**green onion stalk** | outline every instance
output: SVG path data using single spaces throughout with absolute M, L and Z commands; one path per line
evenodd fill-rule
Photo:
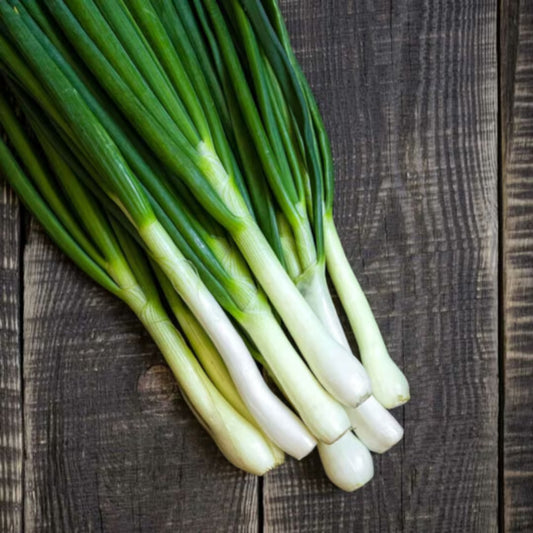
M 19 124 L 4 97 L 0 95 L 0 123 L 10 143 L 10 149 L 0 137 L 0 171 L 59 247 L 84 271 L 107 290 L 125 302 L 135 313 L 160 349 L 177 380 L 184 397 L 201 423 L 212 437 L 221 451 L 232 464 L 251 473 L 262 475 L 283 461 L 283 454 L 259 429 L 244 406 L 234 407 L 213 383 L 189 348 L 178 330 L 170 320 L 162 304 L 152 275 L 140 248 L 121 226 L 108 219 L 89 192 L 79 181 L 52 146 L 44 144 L 48 166 L 44 161 L 43 153 L 38 151 Z M 234 388 L 227 374 L 220 376 L 220 380 L 235 398 Z M 39 135 L 41 141 L 47 138 Z
M 91 2 L 50 0 L 46 3 L 54 19 L 92 74 L 127 120 L 142 134 L 143 141 L 161 162 L 174 180 L 178 180 L 188 188 L 206 210 L 228 231 L 315 375 L 328 392 L 341 403 L 356 406 L 370 394 L 369 378 L 351 353 L 334 341 L 295 286 L 256 223 L 233 167 L 234 157 L 224 155 L 224 132 L 212 117 L 206 118 L 216 106 L 208 91 L 197 90 L 201 71 L 199 60 L 195 63 L 197 70 L 191 75 L 184 64 L 180 76 L 181 84 L 174 87 L 163 65 L 161 47 L 154 33 L 165 35 L 163 26 L 151 27 L 147 20 L 158 20 L 148 4 L 112 2 L 113 10 L 127 14 L 119 21 L 124 24 L 119 32 L 120 24 L 112 19 L 106 6 Z M 71 107 L 60 96 L 73 85 L 60 70 L 57 57 L 50 57 L 40 37 L 28 31 L 31 17 L 23 12 L 17 1 L 17 12 L 3 4 L 4 22 L 9 34 L 49 92 L 55 95 L 55 103 L 62 117 L 67 118 L 81 149 L 95 151 L 95 140 L 102 140 L 102 149 L 110 147 L 101 132 L 79 127 L 81 106 L 88 111 L 89 104 L 77 95 Z M 130 202 L 139 196 L 130 186 L 139 184 L 133 178 L 117 179 L 118 172 L 124 172 L 125 165 L 113 166 L 99 158 L 93 163 L 101 175 L 112 173 L 112 187 L 106 189 L 128 212 L 143 239 L 161 248 L 166 246 L 157 223 L 147 225 L 146 220 L 135 220 L 137 207 Z M 182 2 L 176 10 L 180 16 L 202 4 L 221 46 L 224 59 L 234 64 L 238 55 L 230 41 L 220 42 L 226 27 L 218 5 L 213 2 Z M 165 93 L 153 89 L 147 79 L 157 71 L 162 71 L 158 83 L 166 81 Z M 36 59 L 41 55 L 47 56 L 56 73 L 52 77 L 44 62 Z M 196 91 L 197 99 L 191 102 L 182 93 L 189 93 L 191 85 Z M 174 48 L 163 42 L 173 53 L 174 63 L 181 61 Z M 236 78 L 244 84 L 239 92 L 246 93 L 246 79 Z M 255 108 L 249 108 L 246 120 L 254 117 Z M 114 164 L 117 158 L 113 155 L 109 161 Z M 198 31 L 187 26 L 189 33 Z M 30 39 L 20 38 L 27 32 Z
M 280 449 L 300 459 L 318 442 L 319 452 L 328 476 L 340 487 L 353 490 L 371 479 L 373 468 L 368 449 L 382 453 L 401 439 L 403 430 L 387 410 L 409 400 L 408 382 L 389 355 L 370 307 L 344 252 L 333 218 L 333 164 L 327 135 L 316 103 L 292 50 L 277 0 L 42 0 L 11 0 L 0 3 L 0 69 L 9 79 L 56 173 L 65 170 L 93 205 L 115 245 L 112 252 L 126 247 L 144 255 L 144 271 L 154 272 L 166 301 L 198 358 L 193 357 L 206 378 L 235 414 L 258 430 L 270 447 L 273 462 L 280 461 Z M 99 249 L 100 241 L 80 230 L 75 207 L 79 201 L 75 191 L 58 200 L 52 182 L 40 179 L 37 191 L 21 191 L 41 198 L 79 246 L 105 274 L 96 281 L 117 281 L 117 275 Z M 329 273 L 354 332 L 363 365 L 353 356 L 328 287 L 325 270 Z M 251 355 L 264 364 L 298 416 L 267 388 Z M 152 318 L 164 312 L 151 276 L 144 296 Z M 156 329 L 152 333 L 161 347 L 167 337 Z M 184 392 L 195 413 L 197 400 Z M 127 302 L 139 315 L 141 304 Z M 131 260 L 123 251 L 120 265 Z

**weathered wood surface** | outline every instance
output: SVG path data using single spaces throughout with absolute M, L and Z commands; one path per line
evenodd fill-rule
M 215 531 L 323 532 L 332 531 L 495 532 L 499 505 L 508 531 L 531 531 L 531 478 L 516 472 L 532 472 L 529 324 L 530 314 L 527 239 L 529 229 L 526 181 L 531 162 L 531 59 L 531 2 L 504 1 L 499 19 L 504 35 L 509 5 L 525 16 L 510 17 L 509 46 L 517 59 L 502 65 L 502 95 L 503 139 L 509 139 L 504 153 L 505 253 L 505 342 L 504 499 L 498 502 L 498 290 L 498 154 L 497 3 L 493 0 L 402 0 L 398 2 L 343 0 L 282 0 L 297 53 L 317 95 L 333 144 L 337 174 L 336 215 L 350 258 L 371 301 L 394 358 L 402 364 L 412 384 L 412 401 L 396 414 L 407 430 L 403 444 L 376 460 L 376 477 L 369 486 L 349 496 L 333 488 L 323 475 L 316 455 L 301 463 L 293 461 L 260 481 L 236 472 L 222 458 L 184 405 L 160 356 L 128 310 L 79 273 L 32 223 L 21 266 L 18 209 L 9 195 L 0 200 L 0 349 L 0 531 L 210 532 Z M 26 458 L 23 471 L 23 430 Z M 24 360 L 24 382 L 19 365 Z
M 19 204 L 14 193 L 0 180 L 0 531 L 8 533 L 17 533 L 22 528 L 23 494 L 22 485 L 23 481 L 22 400 L 20 326 L 19 316 L 20 312 L 20 290 L 21 286 L 20 271 L 20 219 Z
M 503 151 L 502 155 L 503 199 L 503 302 L 505 359 L 504 364 L 504 491 L 504 522 L 506 531 L 533 531 L 533 448 L 531 444 L 533 433 L 533 185 L 533 1 L 503 1 L 501 46 L 502 126 Z

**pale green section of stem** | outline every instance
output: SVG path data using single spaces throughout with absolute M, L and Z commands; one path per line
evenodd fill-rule
M 222 163 L 213 149 L 204 142 L 200 142 L 196 149 L 198 154 L 198 159 L 197 163 L 204 176 L 229 209 L 235 216 L 244 217 L 251 216 L 248 208 L 234 180 L 226 171 Z
M 300 214 L 300 218 L 293 229 L 294 239 L 298 256 L 303 269 L 307 269 L 317 262 L 317 257 L 314 238 L 309 220 L 307 217 L 306 208 L 304 204 L 298 204 L 297 210 Z
M 348 350 L 350 350 L 350 346 L 335 308 L 327 283 L 325 271 L 325 262 L 316 263 L 301 274 L 296 280 L 296 284 L 300 292 L 334 339 Z
M 302 270 L 292 232 L 292 230 L 285 217 L 280 211 L 276 211 L 276 216 L 282 249 L 286 266 L 287 273 L 294 280 L 301 274 Z
M 357 279 L 346 257 L 331 215 L 326 215 L 324 220 L 325 246 L 327 268 L 351 325 L 358 344 L 363 363 L 371 379 L 373 394 L 383 406 L 389 409 L 400 405 L 408 401 L 410 397 L 408 383 L 403 373 L 392 360 L 389 355 L 373 313 Z
M 201 142 L 197 147 L 197 151 L 199 155 L 198 165 L 209 182 L 235 216 L 240 217 L 244 220 L 251 217 L 248 209 L 234 181 L 226 171 L 216 153 L 211 150 L 205 143 Z M 293 229 L 295 246 L 300 261 L 304 268 L 316 262 L 316 254 L 313 235 L 307 215 L 305 204 L 300 204 L 296 206 L 299 218 Z
M 242 310 L 252 307 L 260 292 L 242 256 L 234 244 L 221 235 L 207 239 L 207 244 L 220 263 L 230 275 L 231 279 L 227 286 L 236 305 Z

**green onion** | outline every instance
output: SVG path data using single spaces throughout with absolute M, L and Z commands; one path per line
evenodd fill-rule
M 0 117 L 22 166 L 17 163 L 4 143 L 0 148 L 5 157 L 1 167 L 11 183 L 56 242 L 90 276 L 132 308 L 160 348 L 179 381 L 185 400 L 231 462 L 249 471 L 261 474 L 283 460 L 283 452 L 302 459 L 317 443 L 326 474 L 344 490 L 356 490 L 374 475 L 369 449 L 380 454 L 402 439 L 403 429 L 386 409 L 409 400 L 408 381 L 389 356 L 375 319 L 344 252 L 333 219 L 334 182 L 331 149 L 316 101 L 297 61 L 276 0 L 11 0 L 0 3 L 0 68 L 38 141 L 31 143 L 0 101 Z M 363 364 L 353 355 L 327 284 L 328 271 L 354 332 Z M 261 374 L 260 365 L 270 374 L 290 408 L 268 386 Z M 186 340 L 165 311 L 170 309 Z
M 408 381 L 389 355 L 376 321 L 365 296 L 346 256 L 334 225 L 332 216 L 325 216 L 325 244 L 328 269 L 350 322 L 357 341 L 362 360 L 372 382 L 372 390 L 374 395 L 384 407 L 389 408 L 396 407 L 408 401 L 410 397 Z

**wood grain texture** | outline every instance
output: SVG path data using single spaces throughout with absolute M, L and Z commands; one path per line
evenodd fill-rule
M 352 495 L 340 493 L 324 477 L 316 454 L 301 463 L 293 462 L 266 476 L 258 493 L 258 482 L 229 466 L 186 408 L 160 355 L 130 312 L 77 271 L 33 225 L 24 260 L 24 421 L 23 425 L 19 336 L 20 283 L 18 207 L 11 194 L 0 188 L 0 531 L 102 531 L 119 532 L 212 531 L 321 532 L 338 531 L 491 532 L 497 529 L 497 412 L 498 408 L 497 315 L 498 190 L 497 169 L 497 5 L 495 0 L 282 0 L 295 47 L 320 103 L 333 145 L 337 178 L 336 217 L 349 257 L 370 299 L 393 356 L 402 365 L 411 381 L 413 401 L 395 413 L 407 430 L 404 442 L 376 461 L 376 477 L 370 485 Z M 532 531 L 533 497 L 531 330 L 531 173 L 533 168 L 532 1 L 502 0 L 501 93 L 504 185 L 505 349 L 505 526 L 508 531 Z M 22 426 L 26 444 L 24 481 Z
M 22 492 L 23 460 L 21 356 L 20 335 L 20 235 L 20 220 L 19 203 L 10 189 L 0 179 L 0 531 L 8 533 L 18 533 L 22 528 L 23 497 Z
M 321 472 L 317 458 L 301 463 L 292 462 L 267 477 L 264 486 L 265 532 L 391 531 L 440 532 L 488 532 L 497 530 L 497 462 L 498 364 L 497 345 L 498 248 L 497 97 L 497 3 L 484 1 L 384 1 L 286 0 L 281 4 L 288 19 L 294 45 L 319 101 L 332 140 L 337 176 L 336 217 L 348 255 L 370 299 L 392 355 L 404 368 L 412 386 L 412 402 L 396 413 L 406 428 L 405 441 L 390 453 L 376 460 L 376 477 L 370 485 L 348 496 L 333 488 Z
M 93 283 L 64 258 L 42 233 L 33 227 L 25 253 L 25 366 L 25 426 L 27 449 L 25 494 L 26 500 L 26 532 L 103 531 L 117 533 L 144 532 L 248 532 L 257 530 L 257 479 L 240 473 L 223 458 L 180 397 L 172 377 L 153 344 L 128 309 Z
M 506 531 L 533 531 L 533 449 L 531 442 L 533 431 L 533 213 L 533 1 L 503 1 L 501 16 L 502 37 L 501 44 L 502 132 L 503 148 L 502 165 L 503 187 L 503 275 L 504 285 L 503 300 L 505 365 L 504 398 L 504 512 Z

